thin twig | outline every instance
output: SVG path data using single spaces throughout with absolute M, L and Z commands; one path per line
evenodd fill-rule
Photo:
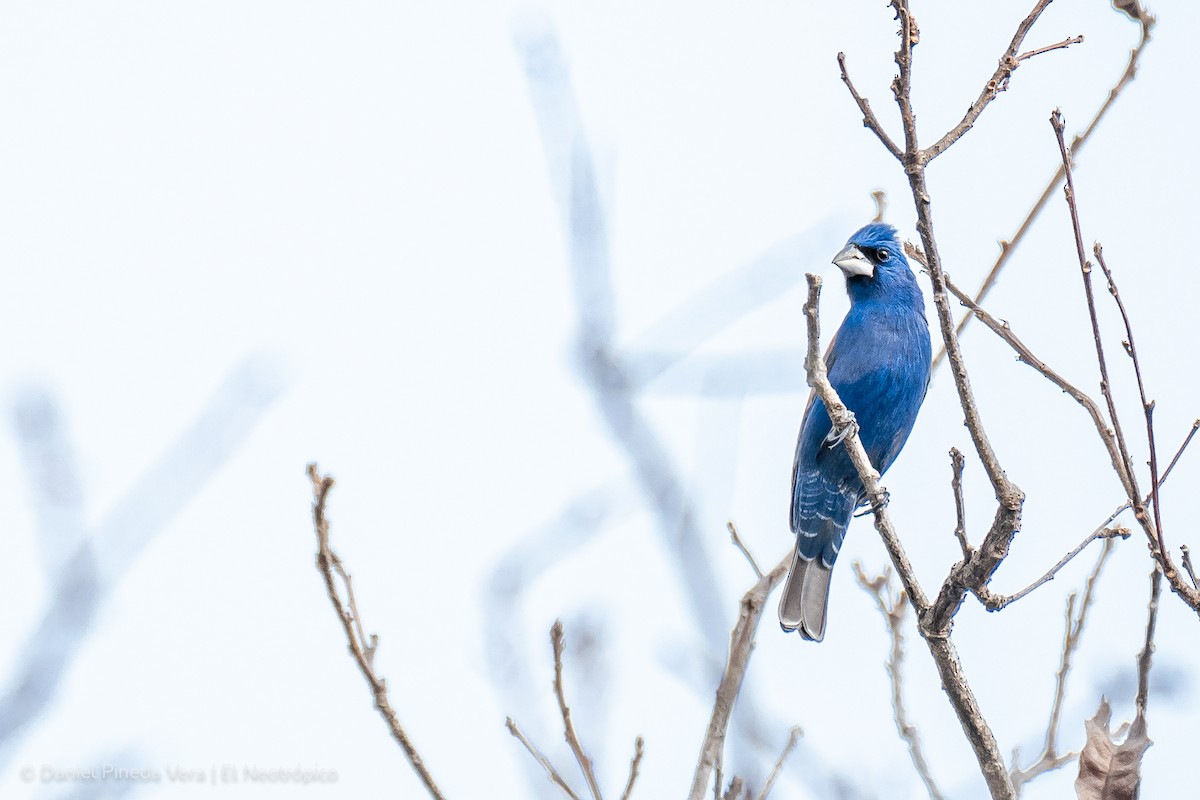
M 1187 544 L 1180 545 L 1182 565 L 1192 581 L 1194 587 L 1200 590 L 1200 582 L 1197 581 L 1197 577 L 1192 562 L 1190 555 L 1190 551 Z
M 1054 578 L 1065 565 L 1077 556 L 1096 539 L 1128 538 L 1130 531 L 1123 526 L 1112 525 L 1119 516 L 1131 507 L 1131 503 L 1127 500 L 1112 511 L 1106 519 L 1073 550 L 1063 557 L 1060 561 L 1038 580 L 1013 595 L 1007 596 L 993 594 L 979 595 L 980 599 L 989 610 L 999 610 L 1022 598 Z M 1192 426 L 1157 483 L 1159 487 L 1165 484 L 1175 466 L 1200 428 L 1200 420 L 1196 420 Z M 990 316 L 981 310 L 981 319 L 990 319 Z M 1145 502 L 1149 500 L 1148 495 Z
M 952 479 L 951 484 L 955 502 L 956 514 L 956 527 L 954 533 L 960 544 L 964 558 L 969 560 L 973 554 L 973 550 L 966 536 L 965 509 L 965 503 L 963 495 L 962 476 L 965 464 L 965 458 L 958 449 L 951 447 L 950 456 L 952 463 Z
M 1064 190 L 1072 225 L 1078 260 L 1080 266 L 1101 381 L 1100 386 L 1107 408 L 1115 442 L 1120 451 L 1122 468 L 1116 471 L 1131 501 L 1140 499 L 1136 476 L 1111 389 L 1111 384 L 1096 307 L 1091 277 L 1092 266 L 1085 253 L 1071 166 L 1071 158 L 1064 139 L 1065 122 L 1060 111 L 1056 109 L 1051 113 L 1050 121 L 1058 143 L 1066 180 Z
M 369 641 L 364 636 L 350 581 L 339 556 L 331 548 L 329 542 L 329 524 L 326 515 L 327 497 L 334 484 L 333 477 L 320 475 L 316 463 L 308 464 L 307 471 L 313 487 L 313 517 L 318 545 L 316 564 L 324 579 L 328 595 L 341 622 L 348 642 L 350 651 L 372 691 L 376 706 L 429 795 L 436 800 L 444 800 L 444 796 L 432 777 L 401 724 L 395 711 L 389 701 L 386 681 L 374 672 L 373 656 L 378 643 L 377 637 L 372 635 Z M 342 578 L 347 600 L 343 601 L 334 573 Z
M 744 782 L 742 777 L 734 775 L 727 790 L 723 796 L 723 800 L 740 800 L 744 789 Z
M 1151 479 L 1150 503 L 1152 508 L 1159 549 L 1164 553 L 1169 552 L 1164 539 L 1159 506 L 1159 484 L 1157 451 L 1153 423 L 1153 413 L 1155 402 L 1147 399 L 1143 377 L 1130 319 L 1118 289 L 1112 272 L 1106 264 L 1101 246 L 1097 241 L 1093 248 L 1093 252 L 1108 282 L 1108 289 L 1117 306 L 1126 331 L 1126 338 L 1123 344 L 1132 362 L 1146 423 Z
M 1128 528 L 1122 526 L 1108 527 L 1107 523 L 1094 531 L 1043 575 L 1025 588 L 1011 595 L 1003 596 L 993 594 L 982 600 L 989 611 L 998 611 L 1019 600 L 1056 577 L 1057 573 L 1068 563 L 1076 557 L 1094 541 L 1104 539 L 1106 553 L 1115 538 L 1127 539 L 1131 534 Z
M 644 753 L 644 739 L 639 735 L 635 740 L 635 752 L 630 764 L 630 771 L 626 786 L 621 796 L 621 800 L 630 800 L 633 788 L 639 773 L 640 766 Z
M 1166 480 L 1192 439 L 1200 428 L 1200 419 L 1196 419 L 1185 439 L 1172 458 L 1158 483 L 1160 487 Z
M 591 761 L 584 752 L 573 723 L 570 709 L 566 701 L 563 685 L 563 670 L 564 630 L 561 620 L 555 620 L 550 631 L 554 663 L 554 690 L 564 725 L 564 736 L 578 763 L 594 800 L 601 800 L 601 794 Z
M 784 763 L 796 746 L 802 732 L 801 727 L 795 726 L 790 729 L 788 741 L 777 760 L 762 789 L 757 796 L 756 800 L 766 800 L 783 768 Z
M 1101 378 L 1101 389 L 1106 401 L 1116 443 L 1120 451 L 1122 466 L 1116 470 L 1131 503 L 1135 517 L 1149 539 L 1153 558 L 1158 562 L 1174 593 L 1200 617 L 1200 591 L 1186 583 L 1174 565 L 1169 551 L 1164 547 L 1161 531 L 1148 513 L 1138 485 L 1136 473 L 1118 417 L 1110 385 L 1091 281 L 1091 265 L 1084 253 L 1070 159 L 1063 137 L 1064 123 L 1061 113 L 1057 109 L 1051 114 L 1050 121 L 1056 136 L 1066 177 L 1065 193 L 1070 213 L 1078 257 L 1081 268 Z M 1153 405 L 1146 401 L 1143 389 L 1142 396 L 1151 450 L 1155 449 L 1151 417 Z M 1151 501 L 1156 497 L 1158 481 L 1152 483 Z M 1131 358 L 1136 354 L 1131 341 L 1127 340 Z M 1129 332 L 1128 319 L 1124 314 L 1123 304 L 1118 303 Z M 1140 369 L 1135 367 L 1140 385 Z
M 1138 657 L 1138 688 L 1136 698 L 1136 708 L 1138 716 L 1144 716 L 1147 706 L 1149 686 L 1149 675 L 1154 649 L 1154 637 L 1161 593 L 1161 585 L 1162 571 L 1156 563 L 1151 575 L 1151 596 L 1148 607 L 1148 618 L 1144 646 Z
M 845 53 L 839 52 L 837 56 L 841 78 L 846 85 L 852 97 L 863 114 L 863 125 L 873 132 L 891 154 L 899 160 L 903 160 L 903 153 L 898 146 L 883 129 L 878 119 L 869 105 L 869 101 L 858 92 L 848 74 Z
M 921 163 L 925 164 L 932 160 L 951 146 L 971 128 L 990 102 L 1007 88 L 1009 80 L 1021 61 L 1047 49 L 1054 49 L 1072 44 L 1072 40 L 1018 56 L 1018 52 L 1027 34 L 1052 0 L 1039 0 L 1033 9 L 1019 25 L 1005 53 L 1000 57 L 998 65 L 992 76 L 985 85 L 976 101 L 970 106 L 960 122 L 933 145 L 921 152 Z M 908 5 L 905 3 L 896 3 L 893 5 Z
M 1073 752 L 1058 754 L 1057 749 L 1057 739 L 1067 681 L 1071 666 L 1071 659 L 1078 647 L 1088 614 L 1094 600 L 1095 585 L 1112 550 L 1113 542 L 1110 537 L 1105 543 L 1093 569 L 1086 580 L 1083 595 L 1080 600 L 1077 615 L 1075 611 L 1076 594 L 1072 592 L 1068 597 L 1066 609 L 1066 623 L 1059 667 L 1056 673 L 1055 690 L 1042 753 L 1034 763 L 1025 768 L 1019 768 L 1019 753 L 1014 750 L 1012 768 L 1010 774 L 1015 791 L 1020 795 L 1023 786 L 1042 774 L 1057 769 L 1074 760 L 1078 754 Z
M 1019 360 L 1033 368 L 1078 402 L 1089 414 L 1102 442 L 1107 449 L 1114 471 L 1121 477 L 1125 462 L 1116 438 L 1095 401 L 1084 392 L 1061 376 L 1034 354 L 1006 323 L 999 321 L 959 288 L 946 276 L 946 286 L 955 297 L 1017 353 Z M 1161 487 L 1200 428 L 1200 420 L 1196 420 L 1164 471 L 1154 484 L 1155 489 Z M 1133 503 L 1127 500 L 1075 551 L 1048 573 L 1049 577 L 1088 544 L 1100 535 L 1119 514 L 1132 507 Z M 1196 607 L 1190 596 L 1179 588 L 1188 589 L 1177 577 L 1171 582 L 1172 589 L 1190 605 Z M 1146 521 L 1144 508 L 1154 497 L 1153 491 L 1141 501 L 1142 516 L 1139 521 Z M 910 245 L 905 250 L 923 263 L 924 255 Z M 1157 534 L 1150 537 L 1156 553 L 1166 553 L 1159 544 Z M 1014 596 L 998 607 L 1004 606 L 1046 581 L 1042 580 L 1022 593 Z M 1165 562 L 1171 562 L 1168 553 Z M 1129 487 L 1122 481 L 1127 491 Z
M 1053 44 L 1034 49 L 1023 53 L 1016 57 L 1017 63 L 1038 55 L 1055 50 L 1062 49 L 1074 44 L 1081 44 L 1084 40 L 1084 35 L 1078 35 Z
M 952 283 L 949 276 L 945 276 L 945 283 L 950 292 L 982 322 L 1008 344 L 1018 354 L 1018 359 L 1040 373 L 1077 402 L 1087 411 L 1108 453 L 1114 469 L 1120 478 L 1126 461 L 1109 425 L 1097 403 L 1081 389 L 1068 381 L 1033 353 L 1005 322 L 999 321 L 981 307 L 968 295 Z M 1129 488 L 1122 479 L 1122 487 Z
M 702 800 L 724 747 L 730 719 L 743 682 L 753 648 L 755 633 L 764 611 L 767 598 L 771 591 L 782 582 L 793 559 L 790 552 L 757 582 L 743 597 L 740 604 L 738 620 L 731 634 L 727 660 L 716 693 L 715 701 L 688 796 L 689 800 Z
M 1010 239 L 1000 241 L 1000 253 L 974 295 L 975 304 L 982 303 L 995 284 L 1000 274 L 1037 219 L 1064 177 L 1063 167 L 1059 163 L 1055 172 Z M 1142 52 L 1151 39 L 1151 31 L 1155 21 L 1153 17 L 1146 15 L 1141 18 L 1141 37 L 1139 43 L 1131 51 L 1124 71 L 1113 86 L 1085 129 L 1073 137 L 1070 148 L 1073 158 L 1077 158 L 1080 152 L 1091 137 L 1123 91 L 1136 75 Z M 973 312 L 969 309 L 956 326 L 956 332 L 960 337 L 973 317 Z M 933 360 L 932 367 L 935 371 L 945 358 L 945 349 L 941 348 Z
M 733 521 L 727 521 L 727 529 L 729 530 L 733 544 L 739 549 L 749 563 L 757 578 L 761 579 L 763 574 L 755 559 L 741 538 Z
M 903 644 L 903 622 L 907 606 L 903 590 L 897 596 L 891 597 L 891 568 L 875 579 L 868 578 L 859 561 L 854 561 L 853 566 L 858 583 L 874 600 L 888 628 L 891 640 L 891 649 L 886 667 L 891 683 L 894 718 L 898 733 L 906 743 L 914 766 L 932 800 L 943 800 L 944 796 L 935 782 L 925 756 L 917 728 L 909 722 L 903 698 L 903 663 L 905 655 Z
M 557 771 L 549 760 L 520 730 L 511 717 L 506 719 L 506 725 L 510 733 L 522 743 L 538 763 L 543 767 L 551 781 L 560 787 L 571 800 L 581 800 Z

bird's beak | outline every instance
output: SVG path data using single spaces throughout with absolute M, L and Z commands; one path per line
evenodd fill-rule
M 863 276 L 872 277 L 874 272 L 874 266 L 855 245 L 848 245 L 832 259 L 832 263 L 839 267 L 847 277 L 856 276 Z

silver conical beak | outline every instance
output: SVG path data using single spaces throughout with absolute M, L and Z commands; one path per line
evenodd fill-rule
M 872 277 L 874 272 L 874 266 L 855 245 L 849 245 L 832 258 L 832 263 L 839 267 L 848 277 L 855 276 L 863 276 Z

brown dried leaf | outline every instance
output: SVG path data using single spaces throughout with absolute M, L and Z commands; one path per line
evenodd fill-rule
M 1145 717 L 1139 711 L 1123 743 L 1117 744 L 1110 732 L 1111 708 L 1107 699 L 1103 697 L 1098 710 L 1093 718 L 1085 722 L 1086 743 L 1079 757 L 1079 773 L 1075 786 L 1079 800 L 1137 800 L 1140 787 L 1140 769 L 1142 755 L 1153 742 L 1148 738 Z
M 1123 12 L 1135 21 L 1142 22 L 1149 16 L 1139 0 L 1113 0 L 1112 4 L 1115 9 Z

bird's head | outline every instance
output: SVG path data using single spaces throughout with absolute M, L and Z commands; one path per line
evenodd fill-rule
M 842 270 L 846 278 L 848 291 L 853 301 L 879 295 L 892 295 L 896 293 L 910 295 L 915 290 L 919 297 L 919 290 L 904 253 L 895 228 L 885 223 L 870 223 L 851 236 L 846 245 L 831 261 Z

